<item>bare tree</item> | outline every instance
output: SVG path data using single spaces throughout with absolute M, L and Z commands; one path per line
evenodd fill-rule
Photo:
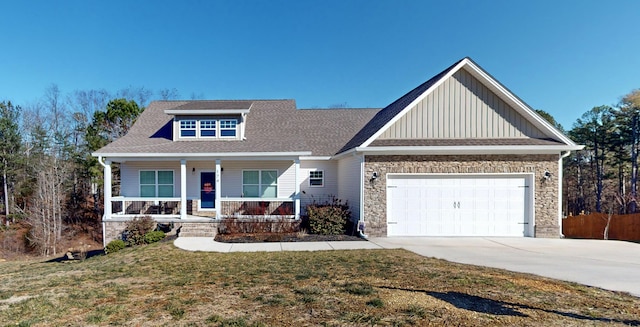
M 201 93 L 198 93 L 192 92 L 190 96 L 190 99 L 193 100 L 200 100 L 204 99 L 204 95 L 201 91 Z
M 137 87 L 129 86 L 128 88 L 124 88 L 117 92 L 116 97 L 125 99 L 130 100 L 134 100 L 141 108 L 145 108 L 148 105 L 149 101 L 153 94 L 151 90 L 146 89 L 143 87 Z
M 45 95 L 41 102 L 31 110 L 29 117 L 32 123 L 28 125 L 28 134 L 29 150 L 27 155 L 30 167 L 31 178 L 35 181 L 34 193 L 27 214 L 27 221 L 32 227 L 31 232 L 28 237 L 31 242 L 44 255 L 55 255 L 58 251 L 58 243 L 62 238 L 63 224 L 67 214 L 65 204 L 68 194 L 70 175 L 74 163 L 70 154 L 73 147 L 73 133 L 71 129 L 71 115 L 65 102 L 61 100 L 60 90 L 55 84 L 46 90 Z
M 163 100 L 174 100 L 179 98 L 180 96 L 178 90 L 175 88 L 170 89 L 166 88 L 168 89 L 161 89 L 159 92 L 160 98 Z
M 603 233 L 603 239 L 608 241 L 610 228 L 613 217 L 616 212 L 618 208 L 626 206 L 632 203 L 635 204 L 635 198 L 631 194 L 627 193 L 628 194 L 616 193 L 610 192 L 606 198 L 606 215 L 602 217 L 606 222 L 606 224 Z

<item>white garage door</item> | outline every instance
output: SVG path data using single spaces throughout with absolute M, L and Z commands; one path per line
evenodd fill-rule
M 446 175 L 388 175 L 387 184 L 387 224 L 389 236 L 530 236 L 530 220 L 528 210 L 531 194 L 527 176 L 501 175 Z

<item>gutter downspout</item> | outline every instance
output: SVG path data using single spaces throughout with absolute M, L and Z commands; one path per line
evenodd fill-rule
M 358 233 L 358 236 L 364 239 L 368 239 L 368 235 L 364 234 L 365 223 L 364 218 L 364 192 L 365 174 L 364 170 L 365 166 L 365 157 L 363 153 L 359 159 L 360 163 L 360 198 L 359 219 L 356 226 L 356 229 Z M 356 155 L 355 151 L 353 155 Z
M 562 212 L 562 192 L 563 170 L 563 159 L 570 155 L 571 151 L 566 151 L 563 155 L 561 152 L 558 162 L 558 219 L 560 228 L 559 233 L 560 238 L 564 238 L 565 236 L 562 231 L 562 221 L 563 217 Z

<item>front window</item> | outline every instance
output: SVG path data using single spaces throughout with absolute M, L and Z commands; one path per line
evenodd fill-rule
M 277 198 L 277 170 L 247 170 L 243 172 L 243 196 L 246 197 L 273 198 Z
M 309 186 L 314 187 L 323 187 L 324 185 L 324 176 L 323 171 L 310 171 L 309 174 Z
M 180 123 L 180 136 L 183 137 L 195 137 L 196 135 L 196 120 L 181 120 Z
M 140 197 L 174 197 L 174 171 L 150 170 L 148 171 L 140 171 L 140 176 L 139 180 L 140 184 Z

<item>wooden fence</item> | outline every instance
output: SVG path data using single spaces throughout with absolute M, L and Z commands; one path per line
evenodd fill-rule
M 570 216 L 562 220 L 562 226 L 563 234 L 568 238 L 595 239 L 603 239 L 605 229 L 608 215 L 600 213 L 594 213 L 589 215 Z M 614 240 L 640 241 L 640 214 L 631 214 L 627 215 L 613 215 L 610 223 L 609 232 L 609 239 Z

